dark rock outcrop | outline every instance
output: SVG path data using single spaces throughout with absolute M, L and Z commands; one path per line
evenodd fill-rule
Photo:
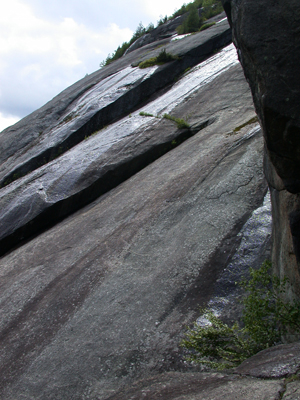
M 239 57 L 252 92 L 254 103 L 264 134 L 266 150 L 265 163 L 266 174 L 271 190 L 273 209 L 274 230 L 273 241 L 273 261 L 274 269 L 279 276 L 287 276 L 292 283 L 290 292 L 288 296 L 291 300 L 295 295 L 300 298 L 300 242 L 299 238 L 300 192 L 300 82 L 298 73 L 300 60 L 300 3 L 296 0 L 292 0 L 288 2 L 274 1 L 223 0 L 223 4 L 233 31 L 233 39 L 238 51 Z

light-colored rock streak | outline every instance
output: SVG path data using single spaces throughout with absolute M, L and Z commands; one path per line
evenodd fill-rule
M 156 115 L 157 114 L 169 113 L 177 106 L 201 87 L 213 81 L 218 76 L 234 65 L 238 63 L 237 53 L 234 46 L 231 44 L 207 60 L 201 63 L 192 69 L 172 87 L 172 89 L 155 101 L 143 108 L 143 111 Z

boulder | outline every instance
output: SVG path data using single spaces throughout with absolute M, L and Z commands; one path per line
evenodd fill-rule
M 300 343 L 294 343 L 292 344 L 275 346 L 260 352 L 244 362 L 234 370 L 240 374 L 261 378 L 280 378 L 294 375 L 300 370 Z

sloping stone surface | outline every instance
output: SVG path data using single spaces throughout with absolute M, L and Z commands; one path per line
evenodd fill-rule
M 0 190 L 0 254 L 3 254 L 22 239 L 26 239 L 40 230 L 92 201 L 102 194 L 114 187 L 179 143 L 207 125 L 214 124 L 216 128 L 227 123 L 232 114 L 223 112 L 224 107 L 229 107 L 232 112 L 240 113 L 240 105 L 235 100 L 235 91 L 230 88 L 231 83 L 237 84 L 245 101 L 241 115 L 235 120 L 234 124 L 239 124 L 254 115 L 249 94 L 239 66 L 226 74 L 225 71 L 238 62 L 232 45 L 211 59 L 197 67 L 179 81 L 166 93 L 142 109 L 155 115 L 162 115 L 167 112 L 183 117 L 189 117 L 192 128 L 188 130 L 179 130 L 174 123 L 158 118 L 141 117 L 138 111 L 94 135 L 81 143 L 62 156 Z M 193 116 L 204 99 L 206 104 L 201 110 L 201 117 Z M 236 126 L 230 123 L 227 129 L 230 134 Z M 236 140 L 234 135 L 228 142 Z
M 175 148 L 94 202 L 0 259 L 1 332 L 0 393 L 2 399 L 62 399 L 107 398 L 137 378 L 147 378 L 162 371 L 186 369 L 179 343 L 185 329 L 198 315 L 198 305 L 205 305 L 214 291 L 214 283 L 228 263 L 240 240 L 237 234 L 251 213 L 262 201 L 266 191 L 266 185 L 262 171 L 262 138 L 257 124 L 249 124 L 234 132 L 236 128 L 253 118 L 254 114 L 251 97 L 240 68 L 237 64 L 217 77 L 173 110 L 176 117 L 191 112 L 190 123 L 196 128 L 200 121 L 211 119 L 215 121 Z M 168 126 L 173 126 L 171 121 L 163 121 L 157 134 Z
M 170 42 L 170 39 L 152 43 L 125 56 L 108 66 L 86 77 L 61 93 L 44 106 L 12 127 L 5 130 L 0 134 L 0 186 L 5 185 L 21 176 L 23 176 L 57 157 L 81 141 L 86 137 L 127 113 L 160 89 L 165 87 L 188 68 L 194 66 L 218 49 L 231 42 L 231 32 L 226 20 L 207 30 L 175 42 Z M 166 51 L 178 56 L 180 59 L 160 66 L 142 70 L 136 67 L 141 61 L 158 55 L 161 50 L 161 44 L 165 47 Z
M 224 373 L 207 373 L 187 364 L 179 344 L 185 330 L 199 315 L 199 308 L 220 297 L 230 307 L 224 312 L 231 320 L 238 312 L 222 292 L 225 286 L 232 287 L 237 277 L 228 272 L 243 236 L 238 234 L 251 214 L 263 201 L 267 187 L 262 171 L 263 141 L 259 125 L 253 119 L 255 115 L 250 93 L 239 65 L 214 63 L 219 55 L 206 63 L 211 75 L 205 75 L 203 65 L 179 80 L 178 84 L 166 86 L 187 68 L 208 57 L 214 50 L 230 41 L 230 32 L 225 21 L 200 34 L 175 42 L 164 39 L 133 51 L 116 62 L 71 86 L 39 110 L 0 134 L 1 180 L 15 180 L 0 190 L 1 254 L 8 253 L 0 258 L 0 398 L 4 400 L 27 399 L 166 399 L 187 400 L 240 399 L 299 399 L 299 344 L 285 345 L 261 352 L 233 371 Z M 283 188 L 291 183 L 267 158 L 275 159 L 270 151 L 264 158 L 272 195 L 274 215 L 281 213 L 286 217 L 275 220 L 275 232 L 282 226 L 282 235 L 290 235 L 283 254 L 292 254 L 291 245 L 297 243 L 297 200 Z M 159 53 L 161 43 L 172 53 L 180 55 L 181 60 L 143 71 L 133 67 L 143 60 Z M 179 131 L 172 121 L 138 115 L 140 111 L 161 115 L 165 112 L 179 118 L 188 118 L 189 130 Z M 142 101 L 160 88 L 166 88 L 149 99 L 136 111 Z M 232 25 L 234 15 L 227 0 L 225 4 Z M 204 83 L 195 83 L 198 69 Z M 264 243 L 258 257 L 263 257 L 267 248 Z M 257 267 L 257 258 L 253 258 L 248 267 Z M 101 131 L 105 121 L 111 125 Z M 279 243 L 279 236 L 275 234 L 275 243 Z
M 1 308 L 4 312 L 1 318 L 1 394 L 3 399 L 25 398 L 48 399 L 83 398 L 94 393 L 103 399 L 131 379 L 165 370 L 184 367 L 178 346 L 184 327 L 195 319 L 199 305 L 205 304 L 213 288 L 213 284 L 235 248 L 239 239 L 236 234 L 251 211 L 263 198 L 265 187 L 261 171 L 262 143 L 259 135 L 247 139 L 247 135 L 236 146 L 222 154 L 222 134 L 219 130 L 213 135 L 197 135 L 163 157 L 90 206 L 1 259 Z
M 125 399 L 136 400 L 144 399 L 149 400 L 156 400 L 160 399 L 169 400 L 265 400 L 278 400 L 282 389 L 282 383 L 279 381 L 266 381 L 243 378 L 213 373 L 209 374 L 194 374 L 188 373 L 184 374 L 176 373 L 169 373 L 160 375 L 146 381 L 139 382 L 133 385 L 131 389 L 125 390 L 116 395 L 110 397 L 106 400 L 121 400 Z
M 280 378 L 296 374 L 300 369 L 300 343 L 295 343 L 293 344 L 276 346 L 262 351 L 256 355 L 245 361 L 238 367 L 236 369 L 237 373 L 249 375 L 262 378 Z

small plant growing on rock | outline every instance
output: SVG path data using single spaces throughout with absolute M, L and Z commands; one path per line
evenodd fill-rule
M 185 120 L 180 118 L 176 118 L 168 114 L 164 114 L 163 117 L 165 119 L 171 120 L 177 124 L 178 129 L 189 129 L 190 127 L 190 126 Z
M 216 22 L 210 22 L 212 23 L 207 23 L 202 25 L 199 30 L 200 31 L 201 31 L 205 30 L 214 25 L 216 25 Z
M 178 57 L 166 52 L 166 50 L 164 48 L 159 54 L 157 57 L 148 58 L 150 59 L 144 61 L 139 64 L 139 68 L 145 68 L 150 67 L 156 65 L 162 65 L 168 62 L 179 59 L 178 58 Z
M 144 112 L 141 111 L 139 114 L 140 116 L 153 117 L 154 117 L 154 115 L 150 113 Z
M 186 337 L 181 343 L 183 347 L 192 351 L 187 360 L 206 365 L 219 370 L 236 366 L 249 357 L 264 349 L 279 343 L 281 335 L 291 331 L 295 333 L 300 333 L 300 302 L 289 303 L 281 299 L 287 288 L 288 279 L 279 280 L 279 278 L 270 274 L 271 265 L 270 261 L 265 261 L 260 269 L 256 270 L 250 269 L 250 281 L 243 280 L 241 284 L 246 293 L 243 303 L 244 307 L 242 319 L 243 327 L 240 327 L 238 322 L 230 327 L 222 321 L 209 310 L 204 310 L 203 315 L 208 321 L 208 325 L 201 326 L 196 323 L 193 328 L 188 330 Z

